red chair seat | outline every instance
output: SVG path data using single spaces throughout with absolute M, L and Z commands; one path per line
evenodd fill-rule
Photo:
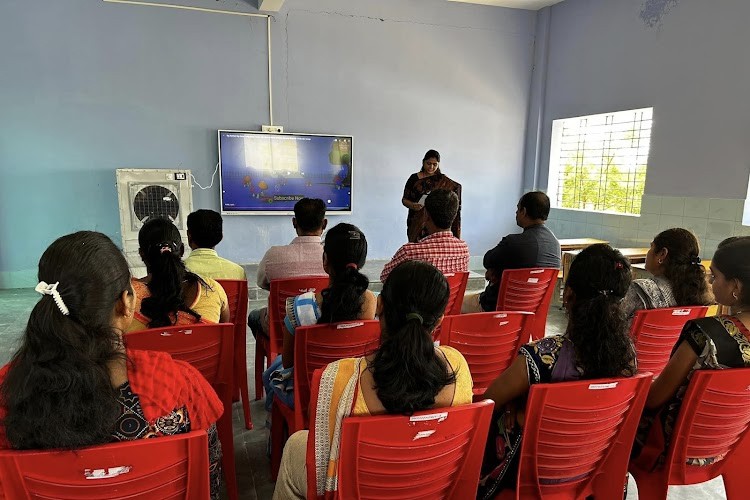
M 277 476 L 286 435 L 290 435 L 299 430 L 308 428 L 308 409 L 310 402 L 310 386 L 314 370 L 324 367 L 330 363 L 347 357 L 361 357 L 375 350 L 379 344 L 380 334 L 380 323 L 377 319 L 317 325 L 298 328 L 295 333 L 294 366 L 294 396 L 295 404 L 294 410 L 275 397 L 272 409 L 271 451 L 271 474 L 274 481 Z
M 503 490 L 497 498 L 536 499 L 548 498 L 571 499 L 583 499 L 593 494 L 594 498 L 611 499 L 622 498 L 623 483 L 635 434 L 652 379 L 651 374 L 639 374 L 630 378 L 590 380 L 534 385 L 530 388 L 525 411 L 526 418 L 521 445 L 516 490 Z
M 472 404 L 417 412 L 413 416 L 387 415 L 345 418 L 342 425 L 341 440 L 339 451 L 338 498 L 387 499 L 441 499 L 462 500 L 476 497 L 479 474 L 494 403 L 490 399 Z M 316 370 L 312 383 L 314 388 L 311 395 L 311 427 L 307 450 L 308 499 L 316 499 L 315 438 L 314 417 L 322 370 Z
M 217 422 L 217 429 L 223 452 L 222 463 L 230 500 L 237 500 L 238 494 L 235 466 L 233 433 L 232 428 L 232 388 L 234 384 L 233 366 L 234 326 L 229 322 L 219 324 L 198 324 L 187 326 L 175 326 L 145 330 L 127 333 L 124 337 L 124 342 L 129 348 L 167 352 L 175 359 L 185 361 L 197 368 L 215 390 L 224 406 L 224 412 Z
M 671 352 L 685 324 L 689 320 L 704 317 L 708 310 L 707 306 L 665 308 L 637 311 L 631 325 L 631 336 L 635 344 L 639 371 L 653 373 L 654 377 L 658 376 L 662 371 L 670 358 Z
M 0 451 L 0 498 L 14 499 L 43 498 L 63 500 L 157 498 L 207 499 L 210 494 L 207 433 L 202 430 L 179 435 L 101 445 L 74 451 L 18 451 L 8 450 Z
M 685 485 L 701 483 L 722 475 L 728 500 L 737 500 L 747 498 L 747 465 L 750 458 L 750 390 L 750 368 L 719 370 L 701 370 L 693 373 L 674 427 L 664 466 L 654 468 L 642 466 L 662 451 L 663 445 L 658 439 L 648 441 L 647 446 L 629 468 L 638 486 L 639 498 L 645 500 L 666 499 L 668 485 Z M 711 464 L 700 466 L 687 464 L 689 458 L 708 458 L 724 457 Z M 655 425 L 653 435 L 660 437 L 661 430 Z
M 532 339 L 536 340 L 545 337 L 546 319 L 559 272 L 558 268 L 528 268 L 526 269 L 508 269 L 503 272 L 496 308 L 499 311 L 523 311 L 535 313 L 534 324 L 529 326 Z
M 507 369 L 516 357 L 521 346 L 529 340 L 529 325 L 533 324 L 534 315 L 529 312 L 492 312 L 476 313 L 445 317 L 443 323 L 443 338 L 441 343 L 457 349 L 465 358 L 469 367 L 474 385 L 473 390 L 475 395 L 481 395 L 500 374 Z
M 233 401 L 238 394 L 242 404 L 245 426 L 248 431 L 253 428 L 249 404 L 249 390 L 248 383 L 246 346 L 247 328 L 246 322 L 248 307 L 248 295 L 247 280 L 216 280 L 223 287 L 228 297 L 230 316 L 229 322 L 233 323 L 235 327 L 234 340 L 234 357 L 233 368 L 235 384 L 233 391 Z

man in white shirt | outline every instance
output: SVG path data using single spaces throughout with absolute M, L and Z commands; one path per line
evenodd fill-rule
M 304 198 L 295 204 L 294 209 L 295 215 L 292 220 L 297 236 L 287 245 L 271 247 L 265 254 L 258 267 L 257 280 L 258 286 L 269 291 L 271 281 L 277 279 L 310 276 L 326 276 L 322 262 L 323 247 L 321 241 L 321 236 L 327 224 L 325 217 L 325 203 L 319 199 Z M 257 339 L 258 334 L 268 336 L 268 320 L 267 307 L 249 312 L 248 325 Z

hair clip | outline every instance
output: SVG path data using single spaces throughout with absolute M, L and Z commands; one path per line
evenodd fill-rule
M 615 269 L 623 269 L 623 263 L 620 261 L 616 261 L 615 264 Z
M 361 239 L 361 233 L 358 231 L 350 230 L 351 231 L 348 231 L 350 240 L 357 240 Z
M 702 265 L 702 261 L 700 257 L 698 256 L 694 256 L 690 261 L 691 264 L 698 265 Z
M 62 314 L 66 316 L 69 315 L 69 310 L 63 300 L 60 294 L 57 290 L 59 283 L 58 281 L 53 284 L 49 284 L 44 281 L 40 281 L 35 287 L 35 291 L 43 295 L 51 295 Z
M 350 263 L 346 264 L 345 268 L 351 268 L 355 270 L 355 271 L 359 269 L 356 263 Z

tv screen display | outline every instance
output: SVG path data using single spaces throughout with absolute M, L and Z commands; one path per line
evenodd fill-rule
M 352 136 L 276 133 L 218 130 L 222 214 L 291 214 L 295 203 L 302 198 L 318 198 L 324 201 L 329 212 L 350 213 L 352 208 Z

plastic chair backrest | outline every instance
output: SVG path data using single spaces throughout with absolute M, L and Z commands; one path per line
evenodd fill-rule
M 468 281 L 469 273 L 467 272 L 459 272 L 455 273 L 448 273 L 444 274 L 448 282 L 450 291 L 449 300 L 445 310 L 445 315 L 457 315 L 461 313 L 462 304 Z
M 246 324 L 248 305 L 248 295 L 247 280 L 232 280 L 222 279 L 216 281 L 222 286 L 227 296 L 230 315 L 229 322 L 235 324 L 236 328 L 246 328 Z
M 441 344 L 456 348 L 467 361 L 472 377 L 474 394 L 483 394 L 492 381 L 508 368 L 518 354 L 519 348 L 529 340 L 528 325 L 533 322 L 534 314 L 520 311 L 511 312 L 488 312 L 447 316 L 443 319 Z
M 688 307 L 680 307 L 645 310 L 638 310 L 633 318 L 630 335 L 635 343 L 639 371 L 646 372 L 652 372 L 655 377 L 659 375 L 666 365 L 669 359 L 673 348 L 685 324 L 689 320 L 704 317 L 708 310 L 708 306 L 692 306 Z
M 494 403 L 489 399 L 478 403 L 418 412 L 411 416 L 391 415 L 346 418 L 343 422 L 339 452 L 338 498 L 381 499 L 458 499 L 475 498 L 483 455 Z M 323 368 L 314 371 L 311 399 L 311 433 L 308 439 L 307 453 L 308 499 L 317 499 L 314 458 L 315 440 L 313 420 Z
M 527 268 L 525 269 L 508 269 L 504 270 L 501 281 L 496 310 L 501 311 L 525 311 L 535 313 L 535 318 L 531 333 L 533 339 L 543 338 L 545 332 L 547 315 L 558 277 L 559 268 Z
M 63 500 L 154 498 L 206 499 L 210 497 L 208 453 L 208 439 L 205 431 L 194 431 L 186 434 L 108 444 L 72 451 L 0 451 L 0 486 L 8 499 L 52 498 Z
M 707 481 L 721 474 L 721 469 L 727 463 L 738 446 L 750 446 L 748 439 L 748 427 L 750 423 L 750 368 L 733 368 L 722 370 L 700 370 L 694 372 L 686 392 L 672 435 L 671 444 L 666 457 L 666 465 L 670 484 L 690 484 Z M 689 458 L 714 458 L 725 457 L 709 465 L 697 466 L 685 464 Z
M 595 493 L 596 498 L 617 498 L 622 495 L 623 484 L 621 478 L 625 477 L 630 453 L 641 414 L 652 378 L 650 374 L 639 374 L 629 378 L 604 379 L 532 385 L 527 400 L 516 491 L 516 498 L 582 498 Z
M 234 325 L 230 323 L 198 324 L 187 326 L 174 326 L 144 330 L 127 333 L 123 338 L 127 348 L 168 352 L 174 359 L 187 362 L 197 368 L 210 384 L 220 393 L 218 386 L 227 386 L 231 391 L 232 383 Z
M 312 291 L 318 292 L 328 287 L 329 281 L 329 276 L 317 276 L 313 277 L 302 277 L 276 280 L 272 280 L 270 286 L 270 293 L 268 301 L 270 351 L 268 354 L 271 358 L 269 364 L 275 354 L 279 354 L 282 350 L 283 334 L 284 329 L 283 322 L 286 312 L 286 299 L 295 297 L 304 293 Z
M 296 328 L 295 337 L 294 360 L 294 390 L 296 429 L 307 428 L 307 418 L 310 399 L 310 386 L 314 371 L 340 359 L 352 357 L 361 357 L 377 349 L 380 339 L 380 324 L 377 319 L 316 325 Z

